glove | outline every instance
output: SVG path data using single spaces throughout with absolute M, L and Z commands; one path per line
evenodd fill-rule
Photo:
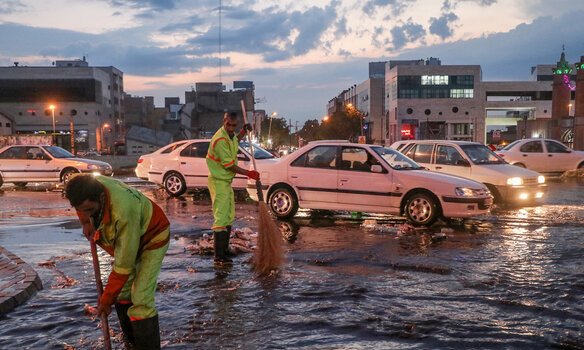
M 243 125 L 243 130 L 247 131 L 245 132 L 249 132 L 253 131 L 253 128 L 251 124 L 249 123 L 247 123 Z
M 260 173 L 254 170 L 249 170 L 247 176 L 250 178 L 257 181 L 260 179 Z

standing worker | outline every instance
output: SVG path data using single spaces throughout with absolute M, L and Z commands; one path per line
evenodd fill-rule
M 237 166 L 237 157 L 239 142 L 252 128 L 250 124 L 245 124 L 239 134 L 235 135 L 235 129 L 238 124 L 238 115 L 233 112 L 224 114 L 222 127 L 216 132 L 212 138 L 206 158 L 207 165 L 209 170 L 208 185 L 211 198 L 214 218 L 213 226 L 215 261 L 216 265 L 227 265 L 232 263 L 229 250 L 229 242 L 231 229 L 235 216 L 235 204 L 234 193 L 231 184 L 236 173 L 244 175 L 257 181 L 260 174 L 254 170 L 247 170 Z
M 126 342 L 139 349 L 160 349 L 160 338 L 158 316 L 155 306 L 155 293 L 162 262 L 169 245 L 169 221 L 161 208 L 140 192 L 117 180 L 107 177 L 84 174 L 73 177 L 66 185 L 66 197 L 74 208 L 83 226 L 83 232 L 87 239 L 92 239 L 109 254 L 114 257 L 114 264 L 103 292 L 98 302 L 98 315 L 110 313 L 114 304 Z

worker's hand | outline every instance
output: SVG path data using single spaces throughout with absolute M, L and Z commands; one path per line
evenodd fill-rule
M 249 170 L 247 176 L 250 178 L 257 181 L 260 179 L 260 173 L 254 170 Z
M 105 316 L 108 316 L 111 312 L 111 305 L 110 305 L 99 303 L 97 310 L 97 315 L 102 316 L 100 315 L 105 314 Z
M 253 130 L 253 128 L 251 124 L 249 123 L 247 123 L 243 125 L 243 130 L 246 132 L 252 132 Z
M 85 237 L 89 240 L 92 238 L 95 232 L 95 229 L 93 224 L 91 223 L 87 223 L 82 226 L 83 233 Z

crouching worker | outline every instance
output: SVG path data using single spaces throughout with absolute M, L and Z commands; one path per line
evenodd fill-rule
M 160 338 L 158 316 L 155 304 L 155 293 L 157 286 L 157 280 L 163 259 L 169 244 L 169 221 L 161 208 L 140 192 L 114 179 L 108 177 L 85 174 L 73 177 L 66 185 L 66 197 L 75 209 L 83 227 L 83 232 L 87 239 L 92 239 L 114 258 L 113 268 L 98 304 L 98 314 L 110 314 L 112 305 L 115 307 L 126 342 L 139 349 L 160 349 Z

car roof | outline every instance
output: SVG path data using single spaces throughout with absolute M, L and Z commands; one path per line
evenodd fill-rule
M 477 144 L 481 144 L 481 143 L 473 141 L 452 140 L 411 140 L 407 142 L 414 143 L 449 143 L 461 145 Z

